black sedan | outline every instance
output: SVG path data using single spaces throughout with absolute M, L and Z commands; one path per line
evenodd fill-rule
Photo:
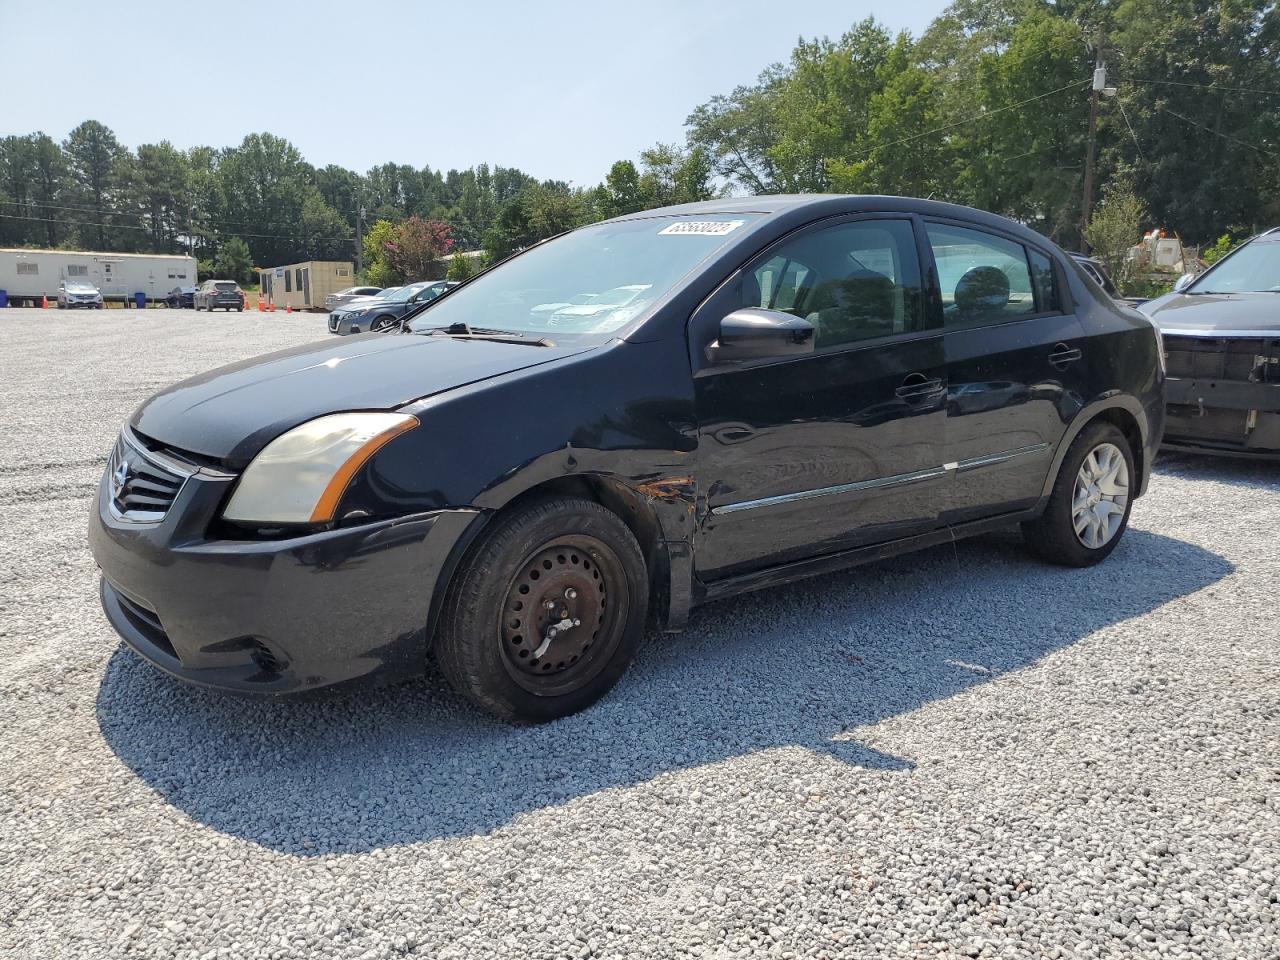
M 189 286 L 179 286 L 170 291 L 166 298 L 166 306 L 171 309 L 188 308 L 194 308 L 197 288 Z
M 457 286 L 457 282 L 440 280 L 414 283 L 387 291 L 374 298 L 360 298 L 337 308 L 329 314 L 328 325 L 330 332 L 341 335 L 386 330 L 396 326 L 405 316 L 437 298 L 450 289 Z
M 1280 458 L 1280 227 L 1249 240 L 1196 279 L 1187 276 L 1180 280 L 1175 292 L 1143 304 L 1140 309 L 1154 320 L 1163 333 L 1168 368 L 1166 448 L 1261 458 Z
M 587 707 L 621 678 L 649 623 L 676 632 L 697 604 L 1020 523 L 1032 551 L 1053 562 L 1083 567 L 1104 560 L 1122 538 L 1133 502 L 1145 489 L 1163 424 L 1163 374 L 1155 329 L 1146 318 L 1111 301 L 1052 242 L 1013 222 L 959 206 L 889 197 L 779 196 L 724 200 L 647 212 L 587 227 L 535 246 L 424 307 L 396 332 L 308 345 L 219 369 L 171 387 L 142 404 L 123 428 L 99 487 L 90 534 L 108 620 L 139 655 L 183 680 L 231 690 L 282 694 L 360 677 L 420 674 L 431 653 L 453 685 L 478 705 L 508 719 L 545 720 Z

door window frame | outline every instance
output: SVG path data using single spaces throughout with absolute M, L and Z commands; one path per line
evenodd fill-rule
M 697 377 L 797 362 L 918 339 L 936 338 L 942 335 L 941 297 L 937 282 L 937 273 L 921 217 L 914 213 L 899 211 L 860 211 L 833 215 L 799 225 L 746 257 L 694 310 L 686 323 L 686 336 L 693 377 Z M 774 256 L 780 247 L 808 233 L 856 222 L 888 220 L 906 221 L 912 229 L 921 288 L 923 327 L 918 330 L 897 332 L 876 337 L 849 341 L 817 348 L 810 354 L 760 358 L 728 362 L 712 362 L 707 355 L 707 347 L 715 340 L 720 320 L 738 306 L 724 309 L 721 302 L 744 276 Z
M 962 330 L 985 329 L 1051 317 L 1074 315 L 1075 305 L 1069 290 L 1060 257 L 1039 244 L 1027 240 L 1008 231 L 956 218 L 929 215 L 918 217 L 917 234 L 922 246 L 920 256 L 928 258 L 929 278 L 933 288 L 930 299 L 936 312 L 936 321 L 943 332 L 957 332 Z M 1036 296 L 1036 283 L 1029 253 L 1034 250 L 1047 258 L 1053 267 L 1054 285 L 1059 303 L 1058 308 L 1050 310 L 1038 310 L 1031 314 L 1000 320 L 996 322 L 946 326 L 939 272 L 927 228 L 929 224 L 958 227 L 989 235 L 1020 245 L 1023 250 L 1033 296 Z

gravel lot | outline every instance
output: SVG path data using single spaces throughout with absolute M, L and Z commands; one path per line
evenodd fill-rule
M 84 531 L 90 496 L 121 420 L 154 389 L 217 364 L 326 335 L 321 315 L 0 311 L 0 395 L 6 411 L 0 473 L 0 956 L 17 958 L 779 956 L 1189 957 L 1276 958 L 1280 949 L 1280 465 L 1165 458 L 1122 546 L 1101 568 L 1080 572 L 1038 566 L 1010 535 L 985 538 L 702 609 L 683 636 L 655 638 L 616 692 L 588 713 L 538 729 L 501 726 L 466 709 L 436 677 L 384 689 L 269 703 L 213 695 L 172 682 L 122 648 L 100 613 Z

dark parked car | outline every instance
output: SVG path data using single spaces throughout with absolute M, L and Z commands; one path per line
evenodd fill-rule
M 1168 369 L 1166 447 L 1173 449 L 1268 458 L 1280 457 L 1280 227 L 1249 240 L 1197 278 L 1187 275 L 1181 278 L 1174 292 L 1143 304 L 1141 308 L 1162 330 Z
M 1049 560 L 1078 567 L 1099 562 L 1117 546 L 1135 498 L 1144 492 L 1163 421 L 1163 373 L 1152 323 L 1104 296 L 1045 238 L 1003 218 L 939 202 L 877 197 L 777 196 L 731 199 L 657 210 L 585 227 L 527 250 L 416 312 L 403 332 L 304 346 L 223 368 L 172 386 L 141 405 L 123 429 L 99 488 L 90 534 L 108 620 L 141 656 L 184 680 L 232 690 L 284 693 L 364 676 L 421 673 L 430 650 L 450 681 L 477 704 L 503 717 L 544 720 L 582 709 L 622 676 L 649 622 L 678 631 L 696 604 L 1019 523 L 1032 550 Z M 644 288 L 607 311 L 534 310 L 623 287 Z
M 198 311 L 207 309 L 211 312 L 216 309 L 243 311 L 246 297 L 234 280 L 207 280 L 197 288 L 194 298 L 194 308 Z
M 407 315 L 459 284 L 453 281 L 424 281 L 392 289 L 373 299 L 362 298 L 356 299 L 330 313 L 328 323 L 330 332 L 342 335 L 384 330 L 394 327 Z
M 172 309 L 191 308 L 195 306 L 196 287 L 184 286 L 179 286 L 170 291 L 166 298 L 166 306 Z
M 1071 256 L 1080 267 L 1093 279 L 1098 283 L 1109 296 L 1119 299 L 1119 292 L 1102 262 L 1097 259 L 1081 253 L 1072 253 Z

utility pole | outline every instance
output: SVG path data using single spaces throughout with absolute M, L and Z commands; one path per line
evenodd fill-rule
M 1097 121 L 1100 98 L 1102 92 L 1106 86 L 1106 69 L 1103 56 L 1104 33 L 1100 26 L 1095 49 L 1095 65 L 1092 79 L 1085 163 L 1083 177 L 1081 228 L 1081 249 L 1089 253 L 1089 245 L 1085 233 L 1091 221 L 1093 200 Z
M 363 255 L 362 244 L 363 218 L 365 214 L 365 209 L 362 203 L 358 205 L 356 213 L 356 250 L 357 278 L 360 278 L 363 273 Z

